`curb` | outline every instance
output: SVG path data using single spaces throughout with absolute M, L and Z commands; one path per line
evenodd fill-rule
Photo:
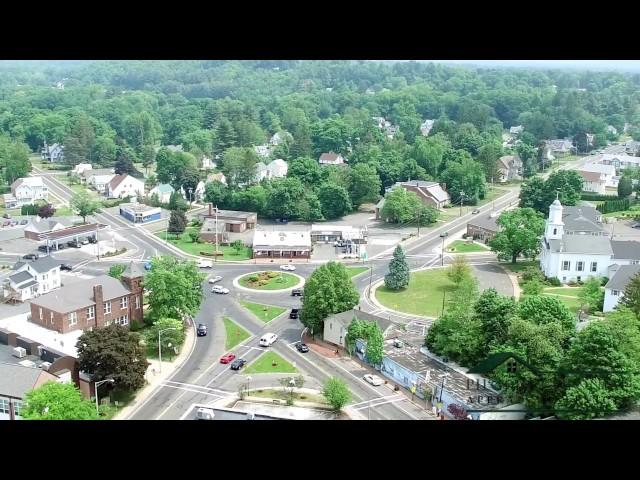
M 274 290 L 263 290 L 255 289 L 244 287 L 239 284 L 239 279 L 249 275 L 262 273 L 265 272 L 273 270 L 261 270 L 259 271 L 252 272 L 240 275 L 235 278 L 232 283 L 235 288 L 245 291 L 253 293 L 266 293 L 273 294 L 278 293 L 289 292 L 294 289 L 303 287 L 305 283 L 305 279 L 301 276 L 297 274 L 290 272 L 283 272 L 296 277 L 300 280 L 296 285 L 287 288 Z

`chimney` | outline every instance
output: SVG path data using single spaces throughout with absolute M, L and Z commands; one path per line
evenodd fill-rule
M 95 318 L 95 324 L 96 328 L 104 325 L 104 317 L 103 304 L 104 306 L 103 297 L 103 292 L 102 285 L 98 284 L 93 286 L 94 299 L 95 305 L 95 310 L 94 314 Z
M 440 185 L 443 190 L 447 191 L 447 184 L 445 183 L 441 183 Z
M 104 302 L 103 301 L 103 294 L 102 285 L 93 285 L 94 298 L 94 302 L 95 300 L 96 304 Z

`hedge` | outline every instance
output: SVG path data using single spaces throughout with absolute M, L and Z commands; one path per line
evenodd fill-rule
M 592 193 L 582 193 L 581 196 L 581 200 L 590 201 L 608 201 L 618 199 L 618 195 L 603 195 Z
M 612 212 L 623 211 L 628 210 L 630 206 L 630 202 L 628 198 L 626 199 L 611 200 L 609 201 L 603 202 L 597 205 L 597 210 L 604 214 Z

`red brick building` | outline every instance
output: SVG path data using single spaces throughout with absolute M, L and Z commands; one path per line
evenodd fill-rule
M 143 284 L 144 270 L 132 262 L 123 273 L 120 281 L 107 275 L 103 275 L 82 283 L 66 286 L 48 294 L 36 298 L 31 301 L 31 321 L 44 327 L 62 333 L 66 333 L 73 330 L 84 330 L 96 327 L 103 327 L 115 323 L 121 325 L 128 325 L 133 321 L 141 322 L 143 318 Z

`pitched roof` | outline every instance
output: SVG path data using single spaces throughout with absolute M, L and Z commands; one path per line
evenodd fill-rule
M 337 153 L 331 152 L 327 153 L 322 153 L 319 159 L 319 161 L 326 161 L 333 162 L 337 160 L 339 158 L 341 158 L 341 155 Z
M 604 236 L 580 235 L 564 235 L 562 240 L 553 239 L 548 241 L 550 247 L 553 252 L 572 253 L 581 253 L 599 255 L 612 255 L 613 252 L 609 238 Z
M 56 260 L 49 256 L 45 257 L 41 257 L 31 262 L 30 261 L 30 266 L 38 273 L 42 273 L 47 272 L 61 265 L 62 262 Z
M 591 182 L 596 182 L 601 181 L 601 175 L 603 175 L 599 172 L 593 172 L 589 171 L 579 170 L 578 172 L 581 177 L 586 181 Z
M 42 177 L 23 177 L 25 178 L 20 178 L 13 182 L 11 186 L 12 189 L 19 187 L 21 185 L 32 187 L 43 187 L 44 183 Z
M 56 220 L 44 220 L 38 221 L 32 220 L 29 225 L 25 227 L 26 230 L 38 233 L 50 232 L 58 225 L 64 226 L 62 223 Z
M 565 232 L 599 232 L 604 231 L 604 228 L 596 221 L 600 214 L 594 207 L 578 206 L 576 207 L 564 207 L 562 220 L 563 220 Z
M 159 193 L 172 193 L 176 190 L 169 184 L 160 184 L 155 187 L 151 190 Z
M 481 228 L 495 232 L 498 232 L 500 228 L 497 222 L 497 217 L 485 216 L 478 216 L 469 220 L 468 225 L 476 226 Z
M 24 270 L 8 277 L 13 282 L 17 284 L 19 284 L 28 280 L 33 279 L 33 275 L 31 275 L 28 271 Z
M 613 165 L 600 164 L 596 163 L 591 163 L 583 166 L 580 170 L 587 172 L 595 172 L 615 176 L 616 173 L 615 168 Z
M 608 289 L 624 290 L 631 279 L 640 273 L 640 265 L 621 265 L 618 269 L 613 276 L 604 287 Z
M 114 173 L 113 169 L 105 168 L 103 169 L 95 169 L 87 170 L 83 171 L 81 175 L 85 178 L 89 178 L 93 176 L 101 176 L 114 175 Z
M 109 188 L 114 189 L 125 180 L 128 176 L 128 174 L 124 174 L 124 175 L 120 174 L 116 174 L 111 180 L 109 183 Z
M 640 242 L 634 241 L 625 241 L 611 240 L 611 246 L 613 251 L 614 259 L 623 259 L 640 260 Z
M 350 324 L 354 317 L 360 320 L 371 322 L 376 322 L 382 331 L 384 333 L 393 323 L 389 320 L 385 318 L 356 309 L 355 309 L 340 313 L 331 315 L 328 317 L 336 320 L 346 327 Z
M 23 399 L 28 392 L 33 390 L 41 375 L 46 377 L 50 376 L 52 381 L 57 378 L 49 373 L 38 368 L 12 364 L 0 363 L 0 396 L 4 395 L 16 398 Z
M 132 261 L 122 273 L 120 277 L 127 278 L 136 278 L 145 276 L 145 270 L 137 264 Z

